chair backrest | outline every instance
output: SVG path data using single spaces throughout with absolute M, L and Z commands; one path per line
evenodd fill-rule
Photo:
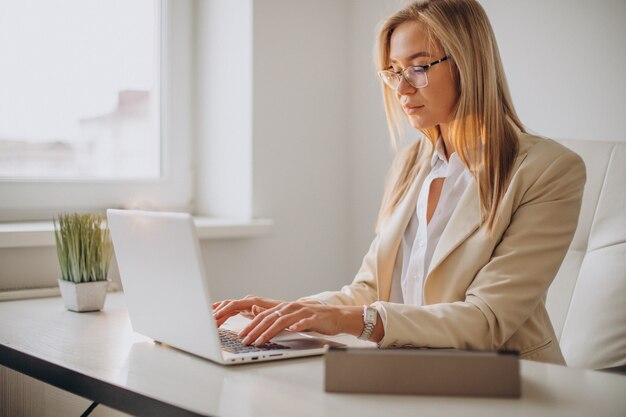
M 571 367 L 598 369 L 626 365 L 626 142 L 608 142 L 573 140 L 559 141 L 580 155 L 586 163 L 587 178 L 578 228 L 566 257 L 548 293 L 547 307 L 567 363 Z

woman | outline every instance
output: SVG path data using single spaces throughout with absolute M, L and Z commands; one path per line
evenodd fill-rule
M 546 294 L 572 239 L 577 224 L 585 178 L 585 166 L 579 156 L 553 141 L 527 134 L 513 107 L 492 29 L 483 8 L 474 0 L 426 0 L 413 3 L 387 20 L 380 30 L 378 42 L 380 71 L 387 117 L 395 149 L 403 116 L 424 138 L 397 152 L 387 179 L 375 237 L 352 284 L 334 292 L 326 292 L 289 303 L 257 297 L 214 303 L 214 314 L 219 326 L 232 315 L 242 313 L 254 318 L 241 333 L 245 344 L 262 345 L 282 330 L 313 331 L 329 335 L 347 333 L 376 342 L 380 347 L 413 346 L 477 349 L 505 349 L 519 351 L 522 358 L 555 363 L 564 363 L 545 305 Z

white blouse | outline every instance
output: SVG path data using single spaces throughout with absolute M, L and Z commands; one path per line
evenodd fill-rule
M 421 306 L 423 302 L 422 290 L 435 249 L 447 224 L 456 208 L 463 193 L 473 179 L 472 175 L 462 162 L 455 151 L 447 161 L 443 142 L 440 137 L 436 143 L 433 155 L 431 159 L 431 170 L 424 182 L 418 196 L 416 208 L 406 228 L 396 261 L 393 273 L 390 302 L 409 304 Z M 429 223 L 427 223 L 427 212 L 428 198 L 432 181 L 438 178 L 445 178 L 438 203 Z

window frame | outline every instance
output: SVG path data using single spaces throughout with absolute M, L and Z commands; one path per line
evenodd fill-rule
M 65 211 L 102 211 L 109 207 L 193 211 L 194 191 L 194 168 L 192 158 L 193 139 L 192 94 L 191 83 L 193 79 L 193 5 L 191 0 L 155 0 L 159 9 L 161 44 L 159 72 L 160 77 L 161 145 L 161 176 L 157 179 L 123 180 L 97 180 L 65 179 L 61 180 L 29 179 L 14 179 L 0 180 L 0 221 L 14 221 L 47 220 Z

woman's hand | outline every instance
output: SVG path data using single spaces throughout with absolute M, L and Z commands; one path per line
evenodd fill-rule
M 249 295 L 244 298 L 237 300 L 226 300 L 217 302 L 212 305 L 214 317 L 217 322 L 217 326 L 219 327 L 229 318 L 235 315 L 240 314 L 248 318 L 253 318 L 254 316 L 252 309 L 254 307 L 265 309 L 275 307 L 284 302 L 283 301 L 268 299 Z
M 239 313 L 243 313 L 255 317 L 238 335 L 243 338 L 243 344 L 260 346 L 269 341 L 283 330 L 296 331 L 314 331 L 328 335 L 334 335 L 340 333 L 348 333 L 357 336 L 361 333 L 363 327 L 362 314 L 363 308 L 359 306 L 329 306 L 320 304 L 314 301 L 294 302 L 285 302 L 249 296 L 240 300 L 228 300 L 220 302 L 214 304 L 214 315 L 219 326 L 230 317 Z
M 363 308 L 358 306 L 328 306 L 313 302 L 289 302 L 279 304 L 270 308 L 256 307 L 251 308 L 254 318 L 238 335 L 243 338 L 243 344 L 260 346 L 269 341 L 284 329 L 295 332 L 306 331 L 314 331 L 328 335 L 335 335 L 341 333 L 347 333 L 359 336 L 362 330 L 362 314 Z

